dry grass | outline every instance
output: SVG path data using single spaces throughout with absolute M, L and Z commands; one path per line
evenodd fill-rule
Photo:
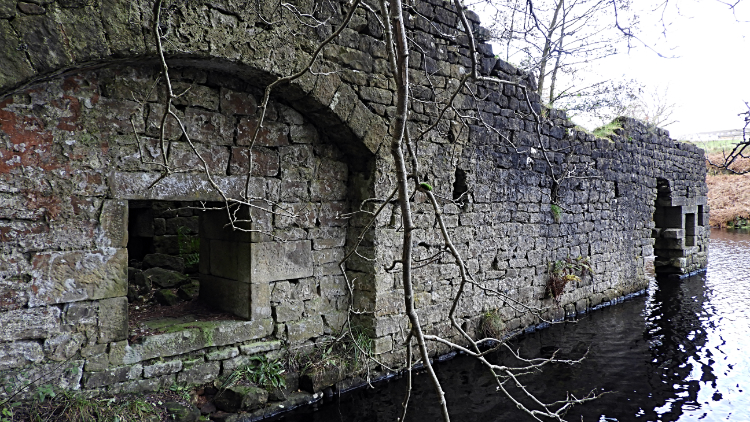
M 737 172 L 750 172 L 750 158 L 740 158 L 733 162 L 729 169 Z M 707 154 L 707 158 L 713 163 L 720 164 L 724 162 L 724 156 L 722 152 L 716 152 Z M 721 173 L 730 174 L 731 172 L 721 169 L 709 164 L 707 164 L 708 171 L 710 175 L 721 174 Z
M 710 208 L 710 225 L 716 227 L 726 227 L 741 220 L 750 220 L 750 174 L 743 175 L 723 174 L 710 175 L 710 173 L 707 177 L 708 191 L 708 204 Z

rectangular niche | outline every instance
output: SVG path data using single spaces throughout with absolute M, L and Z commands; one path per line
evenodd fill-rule
M 227 225 L 229 218 L 226 210 L 207 211 L 200 214 L 201 251 L 200 266 L 201 298 L 207 301 L 210 305 L 250 320 L 267 318 L 271 316 L 270 293 L 270 282 L 279 280 L 298 279 L 313 276 L 313 265 L 311 240 L 301 240 L 280 242 L 262 233 L 262 227 L 270 227 L 263 221 L 273 217 L 269 213 L 258 208 L 250 210 L 250 216 L 238 217 L 242 220 L 252 220 L 252 223 L 244 222 L 237 225 L 250 231 L 236 230 Z

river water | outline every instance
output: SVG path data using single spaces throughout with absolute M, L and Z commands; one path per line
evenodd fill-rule
M 512 343 L 526 357 L 545 357 L 557 350 L 560 358 L 577 358 L 588 350 L 587 358 L 579 366 L 555 365 L 523 378 L 529 390 L 548 401 L 564 399 L 567 392 L 580 397 L 593 390 L 606 393 L 596 400 L 573 408 L 565 417 L 571 421 L 750 421 L 750 324 L 750 234 L 730 231 L 712 230 L 708 271 L 679 281 L 652 281 L 646 294 L 629 299 L 619 304 L 585 314 L 576 320 L 526 334 Z M 519 411 L 497 391 L 494 381 L 478 363 L 464 355 L 435 366 L 445 390 L 452 418 L 457 421 L 521 421 L 534 420 Z M 377 383 L 375 389 L 359 389 L 311 407 L 296 410 L 281 416 L 284 421 L 396 421 L 400 414 L 405 385 L 403 379 Z M 435 396 L 425 375 L 417 375 L 406 421 L 436 421 L 441 419 Z M 507 354 L 492 358 L 509 364 Z

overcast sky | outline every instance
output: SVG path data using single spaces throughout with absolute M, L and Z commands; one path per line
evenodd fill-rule
M 662 4 L 662 0 L 632 0 L 641 22 L 637 36 L 653 50 L 635 41 L 629 52 L 625 45 L 620 49 L 623 53 L 597 62 L 593 67 L 592 81 L 607 79 L 635 79 L 652 89 L 668 90 L 669 103 L 677 104 L 672 118 L 679 121 L 666 127 L 674 138 L 693 133 L 742 128 L 743 120 L 736 115 L 745 110 L 744 101 L 750 101 L 750 0 L 741 0 L 734 12 L 719 0 L 670 0 L 666 8 L 662 7 L 655 10 L 655 4 Z M 576 121 L 585 126 L 591 126 L 591 122 Z
M 673 117 L 679 121 L 667 127 L 673 137 L 691 133 L 741 128 L 744 122 L 736 115 L 746 109 L 743 101 L 750 101 L 750 13 L 750 0 L 744 0 L 736 8 L 736 14 L 717 0 L 672 0 L 665 12 L 664 21 L 667 25 L 665 35 L 659 12 L 649 8 L 655 2 L 646 0 L 633 0 L 641 10 L 641 38 L 658 52 L 671 58 L 661 58 L 654 52 L 642 46 L 631 51 L 602 61 L 597 67 L 597 71 L 606 76 L 614 77 L 623 76 L 634 78 L 651 87 L 668 87 L 669 97 L 677 106 Z

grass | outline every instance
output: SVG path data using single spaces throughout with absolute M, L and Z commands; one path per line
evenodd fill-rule
M 0 406 L 0 422 L 32 421 L 39 422 L 53 421 L 60 422 L 97 422 L 102 421 L 125 422 L 160 421 L 164 419 L 164 411 L 155 404 L 147 401 L 139 397 L 127 396 L 116 398 L 89 398 L 78 392 L 62 390 L 40 401 L 36 400 L 32 402 L 15 405 Z
M 366 331 L 358 327 L 352 327 L 351 331 L 341 336 L 335 341 L 333 337 L 330 342 L 323 342 L 315 347 L 312 353 L 296 357 L 293 365 L 300 369 L 301 373 L 312 373 L 336 367 L 350 374 L 358 374 L 366 372 L 371 368 L 370 362 L 374 354 L 374 343 Z
M 696 146 L 705 150 L 707 154 L 711 154 L 720 153 L 724 151 L 730 152 L 735 145 L 742 141 L 739 139 L 737 140 L 718 140 L 701 142 L 691 141 L 681 141 L 686 143 L 690 143 Z
M 485 337 L 496 339 L 501 339 L 506 330 L 505 329 L 505 325 L 501 316 L 497 310 L 488 310 L 482 316 L 480 326 L 482 333 Z
M 708 187 L 708 203 L 710 210 L 710 225 L 714 227 L 737 227 L 740 222 L 750 220 L 750 174 L 743 175 L 725 174 L 709 174 L 706 179 Z
M 282 389 L 286 387 L 286 380 L 284 376 L 285 369 L 283 364 L 278 360 L 270 360 L 261 354 L 257 356 L 252 356 L 249 363 L 238 368 L 229 375 L 222 385 L 222 389 L 226 389 L 235 385 L 244 380 L 252 383 L 267 390 Z
M 615 135 L 617 135 L 616 131 L 623 128 L 622 123 L 616 120 L 597 128 L 593 130 L 593 134 L 598 137 L 606 138 L 610 138 Z

